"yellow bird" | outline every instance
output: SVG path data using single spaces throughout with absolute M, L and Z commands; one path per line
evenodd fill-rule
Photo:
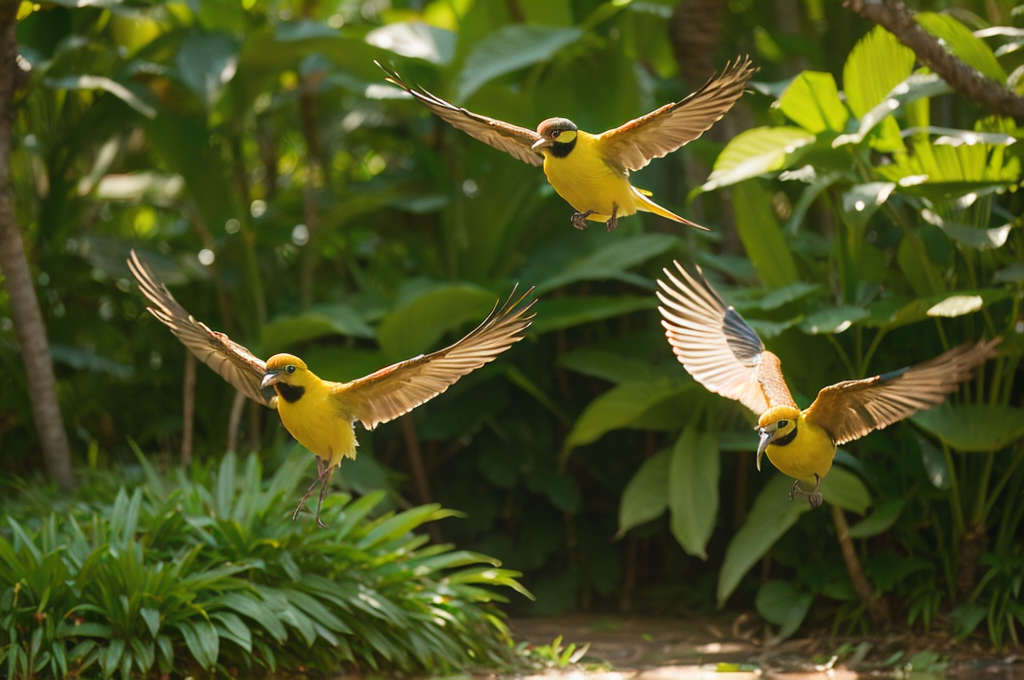
M 514 300 L 515 289 L 505 305 L 497 306 L 481 325 L 453 345 L 430 354 L 422 355 L 381 369 L 365 377 L 345 383 L 325 381 L 314 374 L 300 358 L 287 354 L 276 354 L 264 363 L 242 346 L 194 319 L 155 278 L 147 263 L 132 251 L 128 264 L 142 291 L 153 305 L 147 309 L 179 338 L 187 348 L 248 398 L 277 411 L 287 431 L 316 456 L 318 474 L 291 516 L 295 519 L 319 483 L 320 493 L 316 516 L 318 525 L 324 526 L 319 516 L 331 474 L 344 458 L 356 458 L 355 420 L 359 420 L 368 431 L 402 415 L 445 391 L 460 378 L 491 361 L 522 338 L 534 315 L 526 315 L 533 303 L 520 305 L 533 289 Z
M 836 447 L 939 404 L 962 382 L 971 378 L 975 368 L 993 355 L 1001 338 L 960 345 L 926 362 L 868 378 L 845 381 L 823 388 L 809 408 L 800 411 L 788 390 L 777 355 L 767 351 L 757 334 L 732 307 L 727 307 L 698 270 L 698 277 L 689 275 L 678 262 L 674 262 L 681 278 L 664 268 L 667 282 L 659 279 L 662 322 L 668 340 L 680 362 L 695 379 L 711 391 L 741 402 L 758 416 L 759 445 L 757 451 L 758 471 L 763 453 L 782 473 L 795 478 L 789 499 L 796 494 L 806 495 L 812 508 L 820 505 L 824 498 L 817 488 L 831 467 Z M 811 493 L 799 488 L 801 479 L 814 484 Z
M 640 211 L 649 212 L 700 229 L 704 228 L 677 215 L 652 201 L 650 192 L 631 186 L 628 173 L 644 168 L 653 158 L 660 158 L 697 138 L 724 116 L 742 94 L 749 79 L 757 70 L 746 57 L 732 65 L 728 64 L 720 76 L 711 78 L 699 89 L 681 101 L 667 104 L 652 112 L 598 135 L 593 135 L 581 130 L 569 119 L 556 117 L 543 120 L 535 131 L 477 114 L 456 106 L 424 90 L 408 86 L 398 74 L 377 63 L 387 75 L 387 81 L 403 89 L 448 123 L 477 139 L 535 166 L 543 165 L 544 172 L 555 191 L 576 209 L 571 221 L 576 228 L 585 229 L 587 220 L 606 223 L 609 231 L 616 229 L 618 219 Z

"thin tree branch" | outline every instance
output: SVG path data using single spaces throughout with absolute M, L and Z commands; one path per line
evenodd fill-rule
M 944 48 L 937 39 L 923 29 L 901 0 L 845 0 L 844 6 L 888 30 L 917 55 L 918 60 L 942 78 L 958 93 L 1001 115 L 1017 118 L 1024 118 L 1024 99 L 1011 91 L 1004 84 L 993 81 L 965 63 Z
M 11 194 L 10 154 L 14 114 L 13 99 L 16 87 L 21 78 L 21 70 L 17 62 L 18 50 L 16 34 L 18 2 L 0 3 L 0 267 L 10 299 L 10 307 L 26 373 L 32 411 L 47 472 L 64 491 L 72 490 L 75 485 L 68 444 L 56 391 L 56 384 L 45 324 L 36 294 Z
M 887 627 L 890 621 L 888 604 L 884 599 L 877 597 L 872 587 L 865 576 L 849 533 L 849 527 L 842 509 L 836 505 L 830 504 L 833 520 L 841 550 L 853 588 L 876 626 Z
M 183 429 L 180 456 L 180 464 L 183 468 L 188 466 L 192 463 L 193 445 L 196 374 L 196 359 L 192 352 L 186 350 L 183 384 Z

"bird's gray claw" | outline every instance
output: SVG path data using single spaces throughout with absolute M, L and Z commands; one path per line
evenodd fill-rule
M 816 491 L 808 495 L 808 502 L 812 508 L 817 508 L 822 504 L 824 499 L 823 494 L 817 491 Z
M 587 227 L 586 221 L 588 217 L 594 213 L 594 211 L 589 211 L 585 212 L 574 212 L 571 218 L 571 221 L 574 227 L 580 230 L 585 230 Z

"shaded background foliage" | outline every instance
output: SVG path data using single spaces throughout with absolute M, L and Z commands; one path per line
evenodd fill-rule
M 155 455 L 218 460 L 226 449 L 272 456 L 288 439 L 275 417 L 243 402 L 209 369 L 194 373 L 194 447 L 182 450 L 185 350 L 144 312 L 123 260 L 131 246 L 140 250 L 192 314 L 263 355 L 292 350 L 327 379 L 346 380 L 439 345 L 480 319 L 514 282 L 538 287 L 537 319 L 527 340 L 408 417 L 361 436 L 360 459 L 344 465 L 337 484 L 360 493 L 384 488 L 396 506 L 437 501 L 466 515 L 437 522 L 434 536 L 496 557 L 524 573 L 538 601 L 513 605 L 520 611 L 635 608 L 672 612 L 726 603 L 755 607 L 786 636 L 811 612 L 842 631 L 867 628 L 875 599 L 912 625 L 928 627 L 945 611 L 963 635 L 986 621 L 993 642 L 1014 641 L 1024 620 L 1020 591 L 1024 473 L 1019 380 L 1022 267 L 1017 126 L 956 95 L 915 65 L 914 54 L 835 2 L 613 2 L 554 0 L 391 2 L 191 2 L 23 5 L 17 34 L 30 79 L 18 103 L 12 170 L 17 210 L 48 324 L 64 416 L 78 466 L 102 471 L 134 463 L 127 436 Z M 833 511 L 788 502 L 779 474 L 752 475 L 750 414 L 694 384 L 672 357 L 655 313 L 654 279 L 673 258 L 698 262 L 783 359 L 796 400 L 806 406 L 820 386 L 921 361 L 958 342 L 1005 333 L 1001 356 L 947 407 L 849 445 L 826 481 Z M 645 215 L 625 219 L 615 233 L 570 228 L 570 209 L 533 169 L 450 129 L 384 83 L 373 59 L 394 65 L 404 78 L 478 112 L 528 126 L 556 114 L 596 132 L 684 96 L 729 59 L 749 51 L 761 67 L 753 92 L 703 138 L 636 174 L 635 183 L 713 230 L 702 235 Z M 1012 2 L 922 3 L 922 25 L 981 73 L 1017 89 L 1020 37 L 986 28 L 1019 24 Z M 37 446 L 4 290 L 0 286 L 0 461 L 15 475 L 0 482 L 13 492 L 38 471 Z M 852 567 L 838 540 L 845 528 L 857 542 Z M 856 567 L 870 585 L 866 599 L 856 593 Z M 770 551 L 761 573 L 747 573 Z

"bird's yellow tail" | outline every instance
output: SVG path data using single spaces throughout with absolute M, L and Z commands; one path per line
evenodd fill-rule
M 635 187 L 631 187 L 636 198 L 638 209 L 647 212 L 659 215 L 666 218 L 698 229 L 708 231 L 706 227 L 699 225 L 679 216 L 657 204 L 649 198 L 650 192 Z

